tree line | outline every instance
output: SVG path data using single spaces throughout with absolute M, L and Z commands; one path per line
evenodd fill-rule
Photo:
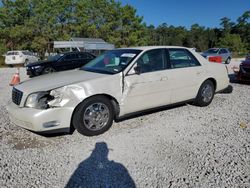
M 198 51 L 202 51 L 212 47 L 225 47 L 229 48 L 236 53 L 245 53 L 250 50 L 250 11 L 244 12 L 237 20 L 237 22 L 232 22 L 229 18 L 225 17 L 221 19 L 221 28 L 206 28 L 197 24 L 192 25 L 190 29 L 181 26 L 177 27 L 164 23 L 156 27 L 152 25 L 148 25 L 143 22 L 143 17 L 138 15 L 135 8 L 130 5 L 122 5 L 121 2 L 114 0 L 62 0 L 0 0 L 0 55 L 9 50 L 22 49 L 33 51 L 43 55 L 51 42 L 58 40 L 68 40 L 73 37 L 80 37 L 101 38 L 113 44 L 117 47 L 137 46 L 146 45 L 174 45 L 190 47 L 195 47 Z

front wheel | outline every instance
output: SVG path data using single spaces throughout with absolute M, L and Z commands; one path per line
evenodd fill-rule
M 212 101 L 214 96 L 215 90 L 215 88 L 213 82 L 209 80 L 206 80 L 201 86 L 198 92 L 195 102 L 195 104 L 202 107 L 204 106 L 208 106 Z
M 107 131 L 111 126 L 113 122 L 114 118 L 114 112 L 113 107 L 109 99 L 103 96 L 94 96 L 84 101 L 77 107 L 73 116 L 73 125 L 77 130 L 80 134 L 87 136 L 93 136 L 101 134 Z
M 56 70 L 51 67 L 47 67 L 43 70 L 42 74 L 49 74 L 55 72 L 55 71 Z

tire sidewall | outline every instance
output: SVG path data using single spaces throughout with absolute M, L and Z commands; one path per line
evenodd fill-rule
M 196 98 L 196 102 L 195 103 L 199 106 L 203 107 L 204 106 L 208 106 L 212 101 L 214 97 L 215 92 L 215 88 L 213 82 L 209 80 L 205 80 L 207 81 L 203 82 L 198 92 L 198 94 Z M 202 99 L 202 91 L 205 86 L 209 84 L 212 88 L 213 89 L 213 93 L 212 97 L 209 102 L 204 102 Z
M 45 67 L 42 72 L 42 74 L 49 74 L 53 72 L 55 72 L 55 70 L 51 67 Z M 51 72 L 52 71 L 49 72 L 45 71 L 48 69 L 54 70 Z
M 96 96 L 89 98 L 78 105 L 80 106 L 77 107 L 73 116 L 73 125 L 76 130 L 81 134 L 87 136 L 93 136 L 101 134 L 107 131 L 111 126 L 113 122 L 114 118 L 114 110 L 112 104 L 108 98 L 104 96 Z M 94 103 L 102 103 L 106 105 L 109 110 L 110 115 L 107 123 L 106 126 L 101 129 L 97 131 L 92 131 L 88 129 L 85 125 L 83 121 L 83 116 L 86 109 L 89 105 L 93 104 Z
M 25 59 L 24 66 L 25 67 L 28 65 L 29 61 L 28 59 Z
M 231 59 L 232 58 L 228 57 L 225 63 L 228 64 L 230 64 Z

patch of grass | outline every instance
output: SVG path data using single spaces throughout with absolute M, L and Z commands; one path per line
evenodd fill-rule
M 244 52 L 239 53 L 235 52 L 232 53 L 234 59 L 235 58 L 245 58 L 248 53 Z

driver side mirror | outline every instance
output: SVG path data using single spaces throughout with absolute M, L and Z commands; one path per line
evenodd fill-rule
M 141 74 L 141 70 L 140 66 L 136 66 L 135 68 L 134 66 L 134 70 L 136 74 L 140 75 Z

